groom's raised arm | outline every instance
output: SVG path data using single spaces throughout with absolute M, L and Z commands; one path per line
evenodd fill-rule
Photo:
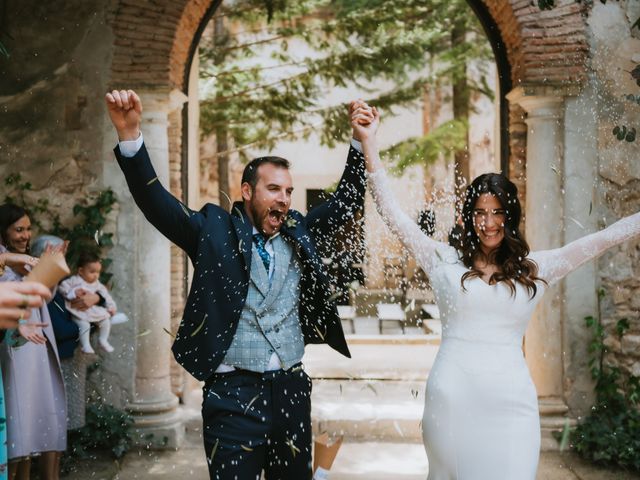
M 363 208 L 366 186 L 364 157 L 361 148 L 355 148 L 352 141 L 343 173 L 336 190 L 329 199 L 310 211 L 306 218 L 309 229 L 316 235 L 329 235 L 335 232 L 336 228 L 346 223 L 355 217 L 356 213 Z M 356 109 L 368 107 L 362 101 L 355 101 L 350 104 L 349 110 L 350 114 Z M 355 135 L 354 140 L 359 143 Z
M 118 163 L 124 174 L 127 184 L 135 202 L 149 222 L 171 241 L 184 250 L 191 258 L 195 255 L 199 234 L 204 218 L 203 214 L 189 209 L 166 190 L 160 182 L 151 162 L 141 136 L 140 128 L 142 109 L 142 102 L 133 90 L 123 90 L 106 93 L 106 102 L 110 118 L 117 131 L 120 143 L 114 150 Z M 126 145 L 128 151 L 123 151 Z

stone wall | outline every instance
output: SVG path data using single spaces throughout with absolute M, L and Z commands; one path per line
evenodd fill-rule
M 632 143 L 618 141 L 611 133 L 615 125 L 635 126 L 640 131 L 640 106 L 625 100 L 624 95 L 629 94 L 640 95 L 640 89 L 629 73 L 635 66 L 640 65 L 640 29 L 630 27 L 640 15 L 640 2 L 630 1 L 595 3 L 588 19 L 591 34 L 593 79 L 598 88 L 598 100 L 596 105 L 599 121 L 598 125 L 599 175 L 597 184 L 599 201 L 595 209 L 601 227 L 611 224 L 618 218 L 640 211 L 640 138 Z M 598 262 L 598 272 L 603 295 L 600 305 L 600 315 L 609 335 L 608 342 L 610 350 L 606 361 L 620 366 L 627 372 L 640 377 L 640 242 L 636 240 L 624 244 L 604 255 Z M 627 319 L 632 327 L 620 341 L 615 334 L 615 325 L 622 317 Z
M 63 222 L 73 222 L 72 206 L 108 186 L 114 186 L 119 200 L 123 199 L 123 187 L 105 181 L 105 170 L 118 170 L 111 150 L 118 138 L 108 126 L 103 101 L 111 66 L 113 34 L 107 23 L 107 1 L 84 2 L 79 0 L 55 3 L 11 0 L 5 3 L 6 16 L 3 20 L 3 42 L 11 52 L 10 58 L 0 58 L 0 107 L 2 114 L 0 125 L 0 178 L 12 172 L 18 172 L 33 185 L 32 202 L 41 197 L 48 199 L 52 209 L 60 214 Z M 102 368 L 92 376 L 98 392 L 112 403 L 122 406 L 132 394 L 135 357 L 135 330 L 134 321 L 113 328 L 111 341 L 116 350 L 112 355 L 100 357 Z M 114 242 L 118 245 L 108 253 L 114 261 L 111 271 L 114 275 L 113 295 L 121 311 L 131 314 L 134 299 L 128 294 L 135 288 L 131 281 L 136 260 L 128 258 L 129 247 L 134 240 L 133 233 L 129 228 L 119 229 L 114 220 L 104 229 L 115 233 Z M 123 212 L 123 206 L 119 204 L 113 220 Z M 3 184 L 0 192 L 5 193 Z

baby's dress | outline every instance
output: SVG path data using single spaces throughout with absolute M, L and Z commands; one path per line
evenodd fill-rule
M 429 276 L 442 320 L 442 342 L 426 386 L 424 415 L 422 420 L 423 438 L 429 461 L 429 480 L 535 480 L 540 448 L 540 425 L 537 394 L 522 352 L 523 337 L 534 309 L 548 287 L 587 261 L 596 257 L 612 246 L 640 234 L 640 213 L 624 218 L 608 228 L 575 241 L 562 248 L 531 253 L 529 257 L 539 265 L 538 276 L 548 283 L 536 281 L 537 291 L 533 297 L 522 284 L 516 283 L 516 295 L 512 293 L 504 281 L 491 285 L 476 276 L 465 281 L 465 291 L 461 287 L 461 278 L 468 270 L 454 248 L 430 238 L 401 210 L 392 196 L 383 170 L 368 175 L 378 210 L 389 228 L 394 231 Z
M 98 280 L 92 283 L 86 282 L 83 278 L 78 275 L 74 275 L 60 283 L 59 288 L 62 295 L 66 300 L 66 306 L 70 313 L 78 319 L 93 323 L 107 319 L 111 316 L 107 309 L 112 307 L 116 310 L 116 304 L 105 286 Z M 81 288 L 88 292 L 97 293 L 105 300 L 105 306 L 95 305 L 83 311 L 72 308 L 70 300 L 76 297 L 76 290 Z

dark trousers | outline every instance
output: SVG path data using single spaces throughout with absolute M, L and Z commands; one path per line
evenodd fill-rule
M 311 451 L 311 381 L 300 364 L 287 371 L 280 370 L 272 372 L 258 373 L 241 370 L 225 373 L 214 374 L 205 384 L 202 409 L 204 442 L 211 480 L 259 480 L 264 469 L 266 480 L 312 480 Z

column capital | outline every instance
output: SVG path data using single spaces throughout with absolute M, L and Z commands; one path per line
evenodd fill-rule
M 552 117 L 556 118 L 562 115 L 562 111 L 567 93 L 554 88 L 546 87 L 528 87 L 518 86 L 506 95 L 509 102 L 520 105 L 530 117 L 535 116 Z
M 188 102 L 188 97 L 181 91 L 177 89 L 159 88 L 153 89 L 142 89 L 136 90 L 142 101 L 144 110 L 143 115 L 146 113 L 163 114 L 167 114 L 175 110 L 181 109 L 184 103 Z

